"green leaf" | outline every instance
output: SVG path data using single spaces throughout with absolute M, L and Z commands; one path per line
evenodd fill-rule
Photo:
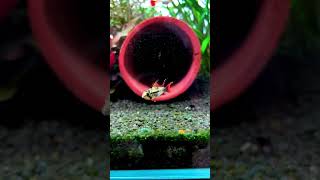
M 200 23 L 198 24 L 202 26 L 204 23 L 204 21 L 207 17 L 209 21 L 210 16 L 209 18 L 207 15 L 207 12 L 206 12 L 202 14 L 199 20 Z
M 202 43 L 201 48 L 201 52 L 204 53 L 208 46 L 210 42 L 210 35 L 206 37 Z
M 174 17 L 178 14 L 174 12 L 174 9 L 176 8 L 168 8 L 168 9 L 170 16 Z
M 203 11 L 203 9 L 198 3 L 198 1 L 192 0 L 186 0 L 186 2 L 189 6 L 194 8 L 199 12 Z
M 194 17 L 197 22 L 201 22 L 201 13 L 197 11 L 193 11 L 193 13 Z
M 204 38 L 203 34 L 200 30 L 199 32 L 199 29 L 195 28 L 193 28 L 194 32 L 197 34 L 198 38 L 202 41 Z

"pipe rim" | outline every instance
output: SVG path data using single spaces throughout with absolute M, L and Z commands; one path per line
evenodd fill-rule
M 253 26 L 244 42 L 243 42 L 241 47 L 234 51 L 234 53 L 224 61 L 226 62 L 218 68 L 213 70 L 211 74 L 212 78 L 211 79 L 211 110 L 215 110 L 238 96 L 246 90 L 257 77 L 272 55 L 273 50 L 278 46 L 278 42 L 285 28 L 287 20 L 289 16 L 290 6 L 290 0 L 264 0 L 261 6 L 261 9 L 258 14 Z M 240 70 L 239 67 L 243 67 Z
M 130 88 L 136 95 L 141 96 L 143 92 L 150 87 L 147 86 L 134 79 L 126 69 L 124 63 L 124 57 L 128 46 L 131 39 L 137 34 L 139 30 L 151 24 L 160 22 L 173 23 L 183 30 L 189 37 L 192 44 L 191 46 L 194 52 L 193 54 L 192 62 L 190 66 L 195 68 L 189 68 L 189 69 L 184 78 L 177 83 L 174 82 L 172 86 L 172 92 L 165 94 L 153 99 L 156 101 L 164 101 L 172 99 L 182 94 L 191 86 L 193 82 L 196 78 L 200 69 L 201 62 L 201 58 L 200 43 L 196 35 L 191 28 L 184 22 L 175 18 L 170 17 L 166 16 L 159 16 L 151 18 L 145 20 L 132 29 L 123 43 L 120 50 L 119 59 L 119 67 L 122 77 L 126 83 Z
M 70 91 L 82 101 L 97 111 L 101 111 L 106 102 L 105 100 L 108 94 L 109 86 L 108 79 L 109 77 L 107 72 L 88 62 L 86 58 L 73 51 L 70 47 L 66 46 L 63 39 L 54 31 L 46 16 L 45 5 L 46 0 L 28 0 L 28 12 L 32 31 L 35 38 L 43 55 L 45 60 L 63 83 L 69 91 Z

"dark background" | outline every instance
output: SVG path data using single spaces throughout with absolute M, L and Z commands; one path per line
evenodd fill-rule
M 108 119 L 99 112 L 93 110 L 78 99 L 66 89 L 46 63 L 33 40 L 26 11 L 26 1 L 20 1 L 18 5 L 9 16 L 3 19 L 0 24 L 0 88 L 8 90 L 0 91 L 0 97 L 9 91 L 16 92 L 8 99 L 0 102 L 0 159 L 1 163 L 0 168 L 0 177 L 10 179 L 28 179 L 32 178 L 47 179 L 54 177 L 58 178 L 77 179 L 83 178 L 96 179 L 105 179 L 106 175 L 107 153 L 107 140 Z

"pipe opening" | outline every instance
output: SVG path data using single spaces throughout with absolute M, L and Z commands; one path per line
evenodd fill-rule
M 66 46 L 69 50 L 86 58 L 90 60 L 95 61 L 99 58 L 105 57 L 103 49 L 105 44 L 104 40 L 105 30 L 104 14 L 102 14 L 104 11 L 104 1 L 102 0 L 89 1 L 83 0 L 56 0 L 52 1 L 48 0 L 49 1 L 45 1 L 45 14 L 49 25 L 58 36 L 59 40 L 63 41 Z
M 221 65 L 225 59 L 226 59 L 238 48 L 239 48 L 248 35 L 260 10 L 261 6 L 264 2 L 264 0 L 248 0 L 246 1 L 232 1 L 231 5 L 229 1 L 221 1 L 218 3 L 216 3 L 216 11 L 214 31 L 215 31 L 215 42 L 217 45 L 213 54 L 215 57 L 215 62 L 212 67 L 215 68 Z
M 166 78 L 168 83 L 172 81 L 176 84 L 185 77 L 191 66 L 193 58 L 192 42 L 185 32 L 172 22 L 155 22 L 144 27 L 134 36 L 128 45 L 124 58 L 125 60 L 124 65 L 130 75 L 138 81 L 147 86 L 149 86 L 158 79 L 160 84 Z

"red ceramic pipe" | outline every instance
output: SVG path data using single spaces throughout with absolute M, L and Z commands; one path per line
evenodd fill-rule
M 150 88 L 154 81 L 159 80 L 160 85 L 164 79 L 167 79 L 167 83 L 173 81 L 173 85 L 170 92 L 154 99 L 156 101 L 164 101 L 172 99 L 183 93 L 191 86 L 197 75 L 200 68 L 201 59 L 200 44 L 198 38 L 190 27 L 182 21 L 169 17 L 155 17 L 146 20 L 137 25 L 128 35 L 122 45 L 119 58 L 119 66 L 122 77 L 131 90 L 140 97 L 146 89 Z
M 1 0 L 0 3 L 0 21 L 6 16 L 7 16 L 10 11 L 15 7 L 18 1 L 16 0 Z
M 211 110 L 214 110 L 227 103 L 242 93 L 257 77 L 273 54 L 273 51 L 277 48 L 278 42 L 284 29 L 285 29 L 290 7 L 290 0 L 263 0 L 261 3 L 261 7 L 256 17 L 255 21 L 249 34 L 239 48 L 234 51 L 230 57 L 224 60 L 225 63 L 212 71 L 211 75 L 214 78 L 211 78 Z
M 87 1 L 71 0 L 29 0 L 28 9 L 33 33 L 41 50 L 47 62 L 67 88 L 77 96 L 81 100 L 93 108 L 99 111 L 102 109 L 109 89 L 109 81 L 107 71 L 94 63 L 102 59 L 101 54 L 107 54 L 103 50 L 99 45 L 105 38 L 104 34 L 99 33 L 104 31 L 95 20 L 99 19 L 100 15 L 96 14 L 98 11 L 94 8 L 99 7 L 91 4 L 99 1 L 93 1 L 89 3 Z M 103 5 L 104 0 L 100 5 Z M 101 17 L 105 16 L 102 13 Z

